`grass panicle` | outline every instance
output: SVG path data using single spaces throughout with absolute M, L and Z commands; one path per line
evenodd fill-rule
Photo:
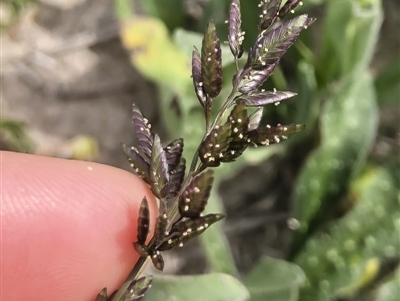
M 212 168 L 234 161 L 239 158 L 248 147 L 266 146 L 281 141 L 306 127 L 302 124 L 260 126 L 264 105 L 275 104 L 292 97 L 297 93 L 282 91 L 266 91 L 260 88 L 272 73 L 283 55 L 295 41 L 301 32 L 309 26 L 314 20 L 306 15 L 301 15 L 288 21 L 280 20 L 302 2 L 300 1 L 288 1 L 281 7 L 281 1 L 271 0 L 262 1 L 259 6 L 261 10 L 259 17 L 258 35 L 255 44 L 247 53 L 247 59 L 244 64 L 239 60 L 244 53 L 242 45 L 244 34 L 241 28 L 240 0 L 232 0 L 229 10 L 228 27 L 228 43 L 235 61 L 236 73 L 232 80 L 232 89 L 230 95 L 219 104 L 219 109 L 214 119 L 211 121 L 211 110 L 215 99 L 221 92 L 223 79 L 220 41 L 214 23 L 209 22 L 205 31 L 200 52 L 195 48 L 192 53 L 192 75 L 194 91 L 204 111 L 205 125 L 204 135 L 188 167 L 183 156 L 184 140 L 179 138 L 166 145 L 162 143 L 158 135 L 152 131 L 150 124 L 135 104 L 132 110 L 134 127 L 139 143 L 138 147 L 130 147 L 123 144 L 123 150 L 135 173 L 147 183 L 160 205 L 158 216 L 150 217 L 148 200 L 144 197 L 139 210 L 137 241 L 133 245 L 140 258 L 119 290 L 108 296 L 104 288 L 95 301 L 115 301 L 140 300 L 151 285 L 152 276 L 140 277 L 143 266 L 149 258 L 156 269 L 163 271 L 164 262 L 161 252 L 182 246 L 191 239 L 203 233 L 208 227 L 224 218 L 223 214 L 215 213 L 203 215 L 213 184 L 214 177 Z M 154 235 L 148 241 L 150 218 L 156 219 Z

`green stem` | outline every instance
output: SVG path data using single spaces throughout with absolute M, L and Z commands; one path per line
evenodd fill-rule
M 209 107 L 205 107 L 207 108 L 204 108 L 205 114 L 206 132 L 207 132 L 209 128 L 210 118 L 210 112 L 211 112 Z
M 226 113 L 227 109 L 231 106 L 235 96 L 236 95 L 239 81 L 237 80 L 231 92 L 226 101 L 218 113 L 211 126 L 207 132 L 206 132 L 201 141 L 201 142 L 203 142 L 210 133 L 220 121 Z M 199 157 L 199 150 L 201 146 L 201 144 L 203 143 L 200 143 L 192 159 L 192 162 L 190 168 L 189 173 L 195 170 Z
M 136 263 L 134 267 L 128 276 L 125 281 L 121 286 L 113 298 L 112 301 L 123 301 L 126 293 L 129 286 L 140 274 L 145 264 L 148 259 L 147 257 L 140 257 Z M 153 240 L 149 243 L 149 247 L 153 245 L 154 244 Z
M 235 65 L 237 73 L 238 73 L 239 69 L 239 61 L 237 57 L 235 55 L 234 62 L 235 60 Z

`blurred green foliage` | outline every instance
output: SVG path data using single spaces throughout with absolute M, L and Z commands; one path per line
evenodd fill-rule
M 374 76 L 370 70 L 376 48 L 383 16 L 381 0 L 308 0 L 296 13 L 308 13 L 317 4 L 324 12 L 324 17 L 316 21 L 318 29 L 305 32 L 284 59 L 285 69 L 278 69 L 266 88 L 278 87 L 286 90 L 287 86 L 298 94 L 295 101 L 266 111 L 267 116 L 283 123 L 308 123 L 308 131 L 282 144 L 259 150 L 249 150 L 233 165 L 226 164 L 216 170 L 218 181 L 239 171 L 242 166 L 261 162 L 278 153 L 282 155 L 295 151 L 299 145 L 313 141 L 310 154 L 306 157 L 294 188 L 292 217 L 299 222 L 299 228 L 294 232 L 286 262 L 264 258 L 244 280 L 252 300 L 353 301 L 360 300 L 383 301 L 395 299 L 399 275 L 393 276 L 399 264 L 400 244 L 398 234 L 400 230 L 400 211 L 399 162 L 388 162 L 383 166 L 375 166 L 367 159 L 377 134 L 379 107 L 400 104 L 400 59 L 396 57 Z M 148 17 L 134 15 L 123 24 L 122 39 L 126 47 L 131 52 L 133 65 L 144 75 L 158 85 L 162 115 L 171 137 L 185 137 L 185 158 L 191 158 L 204 132 L 204 117 L 192 87 L 190 60 L 193 46 L 200 47 L 202 35 L 184 29 L 186 18 L 182 1 L 151 0 L 141 2 Z M 212 270 L 237 276 L 237 271 L 231 256 L 229 247 L 219 222 L 199 237 Z M 203 6 L 203 15 L 190 27 L 202 31 L 210 18 L 215 21 L 222 41 L 228 31 L 224 23 L 230 0 L 209 0 Z M 257 31 L 258 1 L 242 1 L 243 28 L 246 32 L 245 49 L 253 44 Z M 235 69 L 228 48 L 223 48 L 224 87 L 219 99 L 227 98 Z M 193 288 L 170 277 L 160 281 L 161 285 L 169 282 L 185 296 L 207 294 L 207 300 L 213 300 L 217 294 L 204 290 L 199 294 L 200 283 Z M 215 187 L 207 211 L 223 212 L 222 204 Z M 206 276 L 198 276 L 206 289 L 209 284 Z M 237 281 L 237 290 L 242 285 Z
M 150 290 L 146 292 L 145 299 L 147 301 L 158 301 L 162 300 L 187 301 L 189 296 L 195 296 L 197 301 L 243 301 L 248 300 L 249 293 L 244 285 L 233 276 L 217 273 L 209 273 L 211 274 L 196 276 L 167 276 L 154 278 L 153 284 Z
M 4 3 L 4 7 L 2 7 L 3 11 L 2 12 L 2 17 L 0 21 L 0 29 L 8 29 L 17 19 L 26 7 L 28 7 L 38 1 L 36 0 L 5 0 Z
M 29 137 L 27 133 L 27 125 L 23 122 L 11 119 L 3 118 L 3 116 L 0 120 L 0 142 L 3 149 L 9 150 L 26 153 L 32 153 L 34 149 L 33 142 Z
M 272 300 L 276 301 L 287 301 L 298 300 L 299 288 L 304 284 L 305 276 L 302 270 L 297 266 L 291 263 L 266 257 L 261 259 L 259 263 L 247 276 L 244 281 L 251 295 L 251 301 L 258 301 Z

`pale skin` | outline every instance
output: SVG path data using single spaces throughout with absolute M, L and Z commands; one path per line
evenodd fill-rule
M 136 238 L 137 217 L 141 200 L 146 195 L 151 208 L 151 216 L 156 217 L 154 197 L 144 182 L 131 173 L 108 166 L 94 163 L 58 159 L 0 151 L 1 229 L 1 274 L 0 301 L 41 301 L 46 300 L 69 301 L 93 301 L 100 290 L 106 286 L 110 293 L 117 288 L 128 274 L 138 258 L 132 246 Z

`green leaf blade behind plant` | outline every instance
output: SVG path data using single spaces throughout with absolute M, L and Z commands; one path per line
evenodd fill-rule
M 400 204 L 400 175 L 398 171 L 400 167 L 400 160 L 386 167 L 373 171 L 368 180 L 362 184 L 360 197 L 355 200 L 356 205 L 354 209 L 344 217 L 329 228 L 329 233 L 317 233 L 310 239 L 295 261 L 304 271 L 308 279 L 308 284 L 302 292 L 302 300 L 307 301 L 322 300 L 320 301 L 331 300 L 332 296 L 347 296 L 355 294 L 373 284 L 382 276 L 382 269 L 389 258 L 398 259 L 400 252 L 400 241 L 398 235 L 400 228 L 400 213 L 398 209 Z M 388 271 L 393 270 L 399 263 L 395 263 Z M 371 265 L 376 267 L 371 269 Z
M 396 105 L 400 105 L 400 54 L 386 65 L 375 78 L 375 86 L 377 93 L 377 98 L 379 106 Z
M 141 0 L 141 4 L 145 12 L 150 15 L 154 16 L 162 20 L 167 27 L 170 32 L 179 27 L 183 27 L 185 24 L 185 13 L 184 2 L 181 0 Z
M 135 16 L 133 18 L 123 23 L 121 27 L 121 39 L 124 46 L 131 54 L 131 62 L 142 75 L 161 86 L 166 86 L 173 91 L 174 94 L 184 97 L 190 90 L 191 94 L 193 90 L 192 83 L 190 76 L 190 55 L 188 56 L 184 53 L 176 46 L 171 38 L 165 25 L 159 18 Z M 197 105 L 197 101 L 193 104 Z
M 327 10 L 327 14 L 324 23 L 322 51 L 318 65 L 318 73 L 324 83 L 329 83 L 339 76 L 344 76 L 356 70 L 361 72 L 368 67 L 374 53 L 379 34 L 379 30 L 383 19 L 382 7 L 381 0 L 365 1 L 358 1 L 338 0 L 336 1 L 328 1 Z
M 171 276 L 155 277 L 152 284 L 152 288 L 145 295 L 144 301 L 189 301 L 245 301 L 249 300 L 249 293 L 244 285 L 240 283 L 240 281 L 229 275 L 217 273 L 213 273 L 211 274 L 192 276 Z
M 251 301 L 294 301 L 298 300 L 299 290 L 305 281 L 305 276 L 302 270 L 296 265 L 282 260 L 264 257 L 258 265 L 249 273 L 244 282 L 251 295 Z
M 368 153 L 375 138 L 377 126 L 377 109 L 374 89 L 372 80 L 369 74 L 364 74 L 351 77 L 341 83 L 340 87 L 327 103 L 321 115 L 321 146 L 310 155 L 298 178 L 294 194 L 293 217 L 299 221 L 301 228 L 295 233 L 291 249 L 291 257 L 296 252 L 305 236 L 309 231 L 314 229 L 309 229 L 311 224 L 315 229 L 315 224 L 324 216 L 337 207 L 338 202 L 348 189 L 348 183 L 357 176 L 366 159 Z
M 228 240 L 223 231 L 223 222 L 218 222 L 200 236 L 200 242 L 206 255 L 207 260 L 213 272 L 224 273 L 237 276 L 238 272 L 233 258 Z M 206 208 L 205 213 L 219 212 L 223 213 L 224 211 L 222 200 L 218 194 L 218 187 L 222 177 L 221 173 L 228 169 L 223 166 L 230 166 L 226 164 L 216 170 L 216 177 L 217 181 L 215 181 L 214 186 L 211 192 L 208 204 Z

